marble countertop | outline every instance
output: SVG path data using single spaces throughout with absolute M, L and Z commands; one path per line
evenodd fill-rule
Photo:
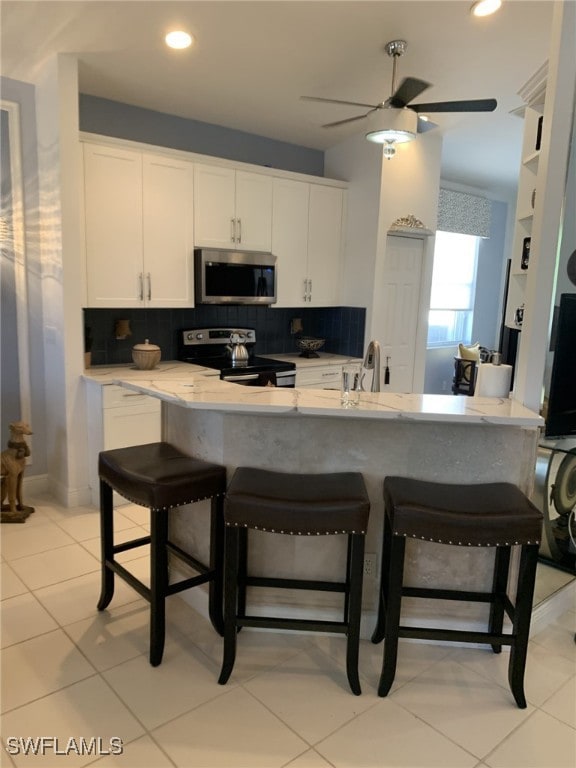
M 148 381 L 152 379 L 183 379 L 192 374 L 215 378 L 219 376 L 219 371 L 178 361 L 161 362 L 152 370 L 141 370 L 132 365 L 122 364 L 107 366 L 96 366 L 86 369 L 83 374 L 83 379 L 103 385 L 116 383 L 119 378 L 123 380 Z
M 216 370 L 179 361 L 162 361 L 151 371 L 138 370 L 134 365 L 124 364 L 105 366 L 95 366 L 85 370 L 83 376 L 85 380 L 103 384 L 110 384 L 120 377 L 127 380 L 148 380 L 152 378 L 170 379 L 181 378 L 190 374 L 201 374 L 207 377 L 217 377 L 220 373 Z M 340 366 L 349 362 L 362 362 L 362 358 L 355 358 L 348 356 L 326 353 L 321 353 L 319 358 L 303 358 L 297 353 L 281 354 L 267 354 L 261 356 L 285 362 L 292 362 L 299 368 L 326 366 Z
M 339 391 L 261 387 L 244 387 L 204 375 L 203 370 L 191 371 L 192 366 L 187 366 L 188 375 L 180 378 L 174 370 L 170 376 L 158 375 L 157 371 L 139 372 L 137 377 L 125 377 L 119 372 L 111 382 L 186 408 L 278 415 L 292 413 L 358 419 L 403 419 L 416 421 L 511 425 L 518 427 L 540 427 L 545 423 L 541 417 L 514 400 L 501 398 L 478 398 L 461 395 L 434 395 L 366 392 L 361 394 L 359 406 L 351 408 L 341 405 Z
M 349 363 L 362 363 L 363 359 L 349 356 L 329 353 L 324 353 L 320 350 L 318 353 L 319 357 L 315 358 L 307 358 L 303 357 L 297 352 L 291 353 L 269 354 L 262 355 L 262 357 L 270 358 L 281 361 L 294 363 L 299 368 L 304 368 L 326 366 L 340 366 Z

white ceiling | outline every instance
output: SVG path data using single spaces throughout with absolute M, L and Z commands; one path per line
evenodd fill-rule
M 85 2 L 1 1 L 1 74 L 20 80 L 32 80 L 39 65 L 55 52 L 76 53 L 79 58 L 80 88 L 82 92 L 205 122 L 216 124 L 316 149 L 327 149 L 363 128 L 360 122 L 332 129 L 321 128 L 322 124 L 362 113 L 357 108 L 300 101 L 301 94 L 378 104 L 390 95 L 393 62 L 382 49 L 387 41 L 398 38 L 408 40 L 408 51 L 398 62 L 398 82 L 411 75 L 434 84 L 414 102 L 496 97 L 498 110 L 489 114 L 438 114 L 432 116 L 443 136 L 442 177 L 492 191 L 514 190 L 519 163 L 522 121 L 510 112 L 523 104 L 517 92 L 547 59 L 553 4 L 550 0 L 505 0 L 500 12 L 486 19 L 474 19 L 469 12 L 471 0 L 315 0 L 262 0 L 255 2 L 216 0 L 201 2 L 89 0 Z M 193 33 L 197 44 L 187 51 L 170 51 L 163 45 L 163 34 L 177 26 Z

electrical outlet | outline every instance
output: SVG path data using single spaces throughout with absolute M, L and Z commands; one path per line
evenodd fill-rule
M 364 576 L 367 578 L 376 578 L 376 570 L 377 554 L 365 554 L 364 559 Z

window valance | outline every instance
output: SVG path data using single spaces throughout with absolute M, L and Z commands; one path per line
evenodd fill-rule
M 488 238 L 490 234 L 491 216 L 491 200 L 465 193 L 441 188 L 439 194 L 438 229 L 443 231 Z

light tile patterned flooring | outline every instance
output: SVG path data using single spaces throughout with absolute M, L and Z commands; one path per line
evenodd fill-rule
M 486 650 L 402 642 L 395 685 L 386 700 L 375 695 L 383 648 L 363 640 L 361 650 L 362 697 L 352 696 L 346 684 L 343 637 L 242 631 L 234 674 L 226 686 L 217 685 L 222 643 L 209 624 L 177 595 L 169 599 L 167 641 L 163 664 L 155 669 L 148 664 L 148 605 L 119 579 L 110 609 L 100 614 L 94 609 L 99 595 L 99 517 L 95 508 L 63 509 L 44 499 L 36 499 L 36 511 L 25 524 L 1 526 L 2 577 L 2 739 L 1 765 L 67 768 L 91 764 L 103 768 L 280 768 L 322 768 L 329 765 L 341 768 L 572 768 L 576 765 L 576 605 L 531 639 L 526 677 L 527 710 L 516 708 L 507 685 L 507 652 L 497 656 Z M 145 534 L 147 511 L 128 505 L 117 514 L 117 525 L 126 539 Z M 123 739 L 123 755 L 76 754 L 68 738 L 100 738 L 101 748 L 111 750 L 110 737 Z M 46 743 L 42 755 L 15 754 L 17 744 L 7 738 L 56 736 L 58 752 Z M 137 576 L 147 573 L 147 558 L 140 550 L 124 554 Z M 566 574 L 540 566 L 539 590 L 544 579 L 562 584 Z

